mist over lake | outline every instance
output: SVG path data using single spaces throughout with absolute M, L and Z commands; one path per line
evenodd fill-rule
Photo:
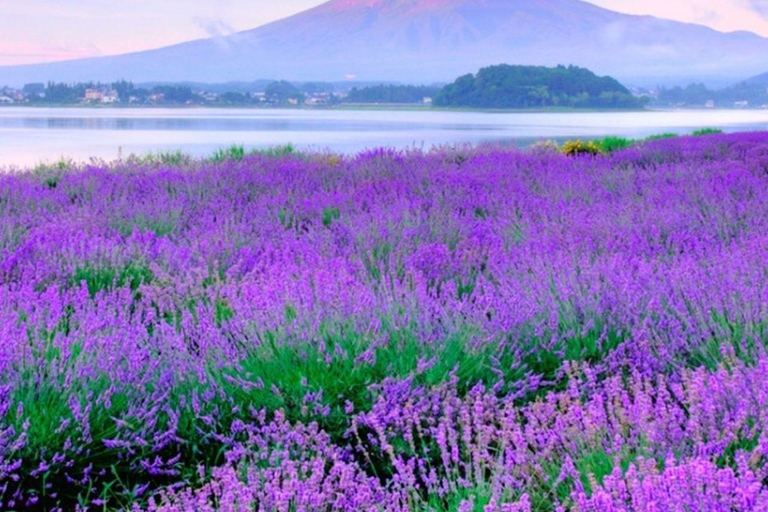
M 744 110 L 554 113 L 508 113 L 486 112 L 365 110 L 141 109 L 0 108 L 0 167 L 21 167 L 65 157 L 80 160 L 99 158 L 110 160 L 123 156 L 165 150 L 179 150 L 194 156 L 207 156 L 217 149 L 234 143 L 256 148 L 291 143 L 301 149 L 350 153 L 381 146 L 396 148 L 429 148 L 435 145 L 497 143 L 524 146 L 546 139 L 613 135 L 629 137 L 642 137 L 663 132 L 687 133 L 702 127 L 718 127 L 728 132 L 768 130 L 768 111 Z

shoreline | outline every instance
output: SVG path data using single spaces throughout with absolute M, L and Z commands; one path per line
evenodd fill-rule
M 42 109 L 60 110 L 69 109 L 87 111 L 122 111 L 161 110 L 194 111 L 227 110 L 267 111 L 324 112 L 437 112 L 460 113 L 515 114 L 544 114 L 627 113 L 678 112 L 764 112 L 768 110 L 764 108 L 707 108 L 703 106 L 697 107 L 647 107 L 639 109 L 619 109 L 569 108 L 489 109 L 455 107 L 433 107 L 414 104 L 351 104 L 339 106 L 309 106 L 305 107 L 285 106 L 221 105 L 112 105 L 60 104 L 2 104 L 0 111 L 11 109 L 44 110 Z
M 416 104 L 350 104 L 341 106 L 315 107 L 276 106 L 270 107 L 244 105 L 96 105 L 74 104 L 9 104 L 0 106 L 0 110 L 17 108 L 24 109 L 73 109 L 87 111 L 151 110 L 156 109 L 185 111 L 186 110 L 238 110 L 261 111 L 294 111 L 298 112 L 315 111 L 354 111 L 437 112 L 496 113 L 502 114 L 521 113 L 543 114 L 548 113 L 638 113 L 659 111 L 663 109 L 600 109 L 588 108 L 582 109 L 570 108 L 492 109 L 464 108 L 460 107 L 433 107 Z

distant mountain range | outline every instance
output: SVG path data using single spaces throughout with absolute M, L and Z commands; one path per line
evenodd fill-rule
M 190 81 L 205 82 L 250 81 L 260 78 L 337 81 L 346 78 L 364 81 L 445 82 L 489 64 L 573 64 L 590 68 L 600 74 L 610 74 L 627 83 L 640 85 L 673 84 L 703 81 L 711 85 L 728 84 L 768 69 L 768 39 L 746 32 L 722 33 L 709 28 L 643 16 L 624 15 L 578 0 L 332 0 L 305 12 L 255 29 L 223 37 L 194 41 L 165 48 L 119 56 L 96 58 L 57 63 L 0 68 L 0 82 L 11 85 L 52 80 L 69 82 L 93 80 L 108 81 L 124 78 L 138 82 L 163 81 Z

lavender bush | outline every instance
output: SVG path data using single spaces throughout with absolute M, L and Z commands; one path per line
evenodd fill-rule
M 768 353 L 768 134 L 713 135 L 654 141 L 604 155 L 565 156 L 551 151 L 514 152 L 487 148 L 440 149 L 428 152 L 370 151 L 356 156 L 265 154 L 214 162 L 145 160 L 0 175 L 0 510 L 256 511 L 263 512 L 365 511 L 504 512 L 555 511 L 768 511 Z

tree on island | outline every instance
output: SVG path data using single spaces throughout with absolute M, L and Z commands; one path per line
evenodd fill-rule
M 303 103 L 305 97 L 298 87 L 287 81 L 283 80 L 281 81 L 273 82 L 266 87 L 265 92 L 268 101 L 278 104 L 285 104 L 291 102 L 292 99 L 294 103 Z
M 552 107 L 585 108 L 640 108 L 645 104 L 644 100 L 633 96 L 629 90 L 612 77 L 599 77 L 589 70 L 574 66 L 559 66 L 555 67 L 498 65 L 481 69 L 476 75 L 464 75 L 442 89 L 433 102 L 438 106 L 453 107 L 517 109 Z

